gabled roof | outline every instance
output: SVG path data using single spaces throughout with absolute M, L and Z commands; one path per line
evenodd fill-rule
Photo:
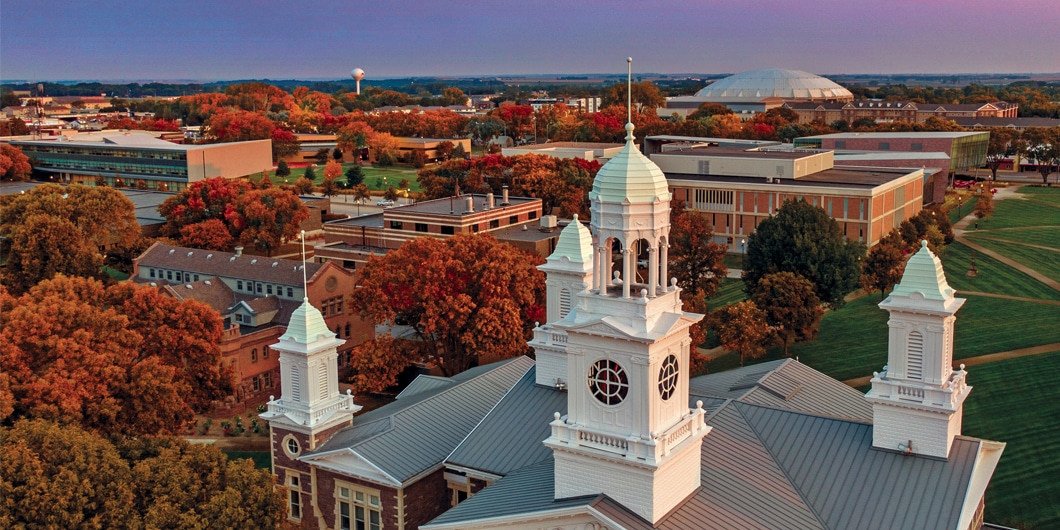
M 536 367 L 531 367 L 512 389 L 454 451 L 446 460 L 446 464 L 480 471 L 494 475 L 504 475 L 550 456 L 552 452 L 541 442 L 550 436 L 551 429 L 549 425 L 555 412 L 567 414 L 567 392 L 535 384 Z
M 437 467 L 533 365 L 533 361 L 524 356 L 506 361 L 489 365 L 458 379 L 454 377 L 456 384 L 421 393 L 395 402 L 354 419 L 354 425 L 340 431 L 315 451 L 306 454 L 301 459 L 325 466 L 329 460 L 341 461 L 346 454 L 352 454 L 397 481 L 404 481 Z
M 450 378 L 440 377 L 422 374 L 419 374 L 412 382 L 395 397 L 396 401 L 428 391 L 440 388 L 444 388 L 454 384 Z
M 958 528 L 970 515 L 965 504 L 981 495 L 972 476 L 991 476 L 1001 444 L 957 436 L 947 460 L 913 456 L 872 448 L 871 410 L 859 392 L 792 360 L 782 360 L 692 379 L 690 402 L 703 399 L 710 412 L 706 422 L 714 428 L 702 441 L 702 487 L 654 526 L 667 529 L 740 528 L 831 529 Z M 472 528 L 476 523 L 533 518 L 536 522 L 583 512 L 600 518 L 608 508 L 629 516 L 621 521 L 608 517 L 617 528 L 647 528 L 649 524 L 603 495 L 554 500 L 554 461 L 548 452 L 543 459 L 515 471 L 438 517 L 425 527 Z M 459 450 L 467 455 L 479 442 L 473 438 L 496 433 L 506 424 L 516 431 L 519 419 L 527 421 L 540 412 L 523 411 L 515 417 L 505 417 L 506 423 L 487 417 Z M 515 405 L 532 388 L 518 385 L 507 398 Z M 525 424 L 520 433 L 537 439 L 539 429 Z M 511 404 L 502 402 L 493 413 L 512 414 Z M 525 407 L 542 406 L 539 400 L 526 398 Z M 731 396 L 727 399 L 709 396 L 718 394 Z M 863 404 L 853 404 L 856 396 Z
M 443 525 L 463 524 L 467 521 L 490 519 L 498 520 L 523 514 L 547 515 L 592 510 L 627 529 L 644 530 L 652 528 L 650 524 L 605 495 L 585 496 L 554 500 L 554 462 L 550 453 L 547 458 L 513 473 L 448 511 L 421 528 L 430 528 Z
M 227 278 L 238 278 L 287 285 L 302 285 L 302 261 L 296 260 L 284 259 L 216 251 L 203 250 L 174 246 L 156 242 L 138 258 L 139 266 L 171 269 Z M 325 267 L 325 264 L 309 262 L 305 264 L 307 277 L 312 279 L 315 274 Z

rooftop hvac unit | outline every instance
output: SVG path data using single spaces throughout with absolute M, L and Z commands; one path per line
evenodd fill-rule
M 548 230 L 555 229 L 558 225 L 557 217 L 554 215 L 546 215 L 541 217 L 541 229 Z

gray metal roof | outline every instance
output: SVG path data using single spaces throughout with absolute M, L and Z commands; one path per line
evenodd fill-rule
M 690 394 L 739 400 L 743 402 L 820 415 L 857 421 L 871 422 L 872 416 L 871 406 L 860 392 L 792 359 L 783 359 L 690 379 Z
M 704 439 L 702 449 L 701 489 L 695 495 L 661 521 L 657 526 L 668 530 L 702 528 L 707 529 L 817 529 L 823 528 L 805 501 L 786 479 L 784 472 L 758 440 L 756 434 L 735 407 L 730 402 L 707 421 L 714 428 Z
M 872 448 L 871 410 L 859 393 L 792 360 L 782 360 L 693 379 L 691 402 L 702 399 L 708 410 L 707 424 L 714 428 L 702 442 L 702 488 L 655 525 L 667 529 L 740 528 L 831 529 L 956 528 L 982 441 L 957 436 L 947 460 L 910 456 Z M 512 473 L 433 521 L 431 525 L 457 525 L 463 521 L 527 514 L 544 515 L 547 511 L 581 506 L 629 512 L 605 496 L 554 500 L 554 461 L 547 450 L 544 458 Z M 465 462 L 505 462 L 510 468 L 517 460 L 501 447 L 486 447 L 485 438 L 490 434 L 505 436 L 493 442 L 502 447 L 522 436 L 531 440 L 515 443 L 538 446 L 548 433 L 529 422 L 547 423 L 555 405 L 535 392 L 547 390 L 520 382 L 459 450 Z M 622 528 L 641 528 L 648 523 L 630 513 L 628 520 L 614 521 Z M 488 454 L 477 461 L 470 453 L 474 449 Z M 534 410 L 514 411 L 519 404 Z
M 498 475 L 506 475 L 513 471 L 550 457 L 551 451 L 542 443 L 551 433 L 549 424 L 555 412 L 567 413 L 567 392 L 535 384 L 536 368 L 531 368 L 515 386 L 446 460 L 446 463 Z
M 353 451 L 390 476 L 403 481 L 439 465 L 525 373 L 534 363 L 524 356 L 500 363 L 496 363 L 475 371 L 457 381 L 456 385 L 424 392 L 395 402 L 354 419 L 354 425 L 337 433 L 317 450 L 307 454 L 303 458 L 346 449 Z
M 453 381 L 449 378 L 420 374 L 404 389 L 394 399 L 400 400 L 431 390 L 447 387 L 453 384 Z
M 545 512 L 579 507 L 594 508 L 626 529 L 650 529 L 651 525 L 604 495 L 584 496 L 554 500 L 554 461 L 550 454 L 546 459 L 515 472 L 444 513 L 420 528 L 431 528 L 439 525 L 458 524 L 464 521 Z
M 765 448 L 826 527 L 832 529 L 956 528 L 971 475 L 982 441 L 974 439 L 955 437 L 947 460 L 910 456 L 872 448 L 872 425 L 796 413 L 736 402 L 732 405 L 737 409 Z

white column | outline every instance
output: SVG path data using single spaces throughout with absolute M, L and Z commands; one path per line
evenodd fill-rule
M 622 249 L 623 259 L 623 269 L 622 288 L 623 298 L 630 298 L 631 285 L 633 278 L 633 267 L 631 266 L 634 259 L 634 252 L 629 247 Z
M 658 243 L 656 241 L 656 246 L 649 247 L 649 275 L 648 279 L 649 291 L 649 298 L 653 298 L 656 296 L 656 292 L 658 281 L 659 267 L 657 247 Z
M 660 245 L 660 263 L 661 277 L 659 278 L 660 282 L 660 286 L 663 292 L 667 292 L 668 278 L 668 244 Z

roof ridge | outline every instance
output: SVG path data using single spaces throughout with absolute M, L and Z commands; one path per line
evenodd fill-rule
M 816 413 L 800 410 L 771 406 L 766 404 L 745 402 L 738 399 L 733 399 L 742 405 L 777 411 L 828 420 L 866 425 L 871 427 L 873 423 L 850 418 L 844 418 Z
M 442 460 L 442 464 L 446 464 L 452 456 L 482 424 L 518 385 L 521 382 L 530 375 L 531 370 L 536 371 L 536 362 L 534 362 L 513 385 L 508 388 L 504 393 L 479 420 L 467 433 Z M 471 380 L 477 379 L 477 376 Z
M 433 401 L 446 394 L 455 391 L 465 385 L 480 380 L 480 378 L 493 374 L 498 370 L 508 366 L 520 359 L 530 360 L 524 355 L 504 361 L 498 362 L 499 365 L 471 378 L 443 388 L 438 393 L 433 395 L 428 399 L 423 399 L 415 403 L 409 405 L 396 412 L 385 417 L 391 419 L 391 424 L 389 428 L 371 437 L 350 446 L 351 447 L 358 445 L 377 436 L 391 431 L 395 428 L 397 421 L 397 417 L 406 413 L 415 408 L 420 406 L 428 401 Z M 525 373 L 530 368 L 527 368 L 519 379 L 521 380 Z M 496 407 L 496 403 L 490 408 L 490 412 Z M 505 393 L 506 396 L 511 390 L 511 386 Z M 453 453 L 451 452 L 446 458 Z

